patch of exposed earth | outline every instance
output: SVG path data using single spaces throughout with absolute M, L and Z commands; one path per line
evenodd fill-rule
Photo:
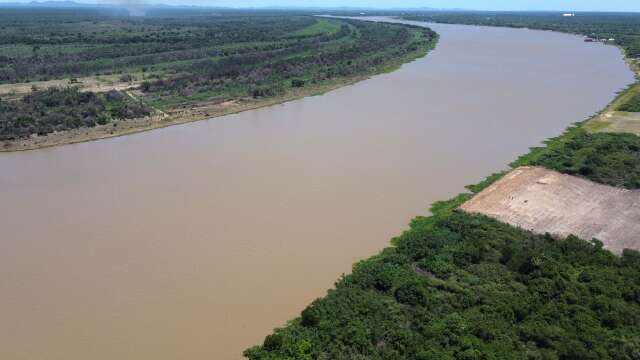
M 577 177 L 563 174 L 540 167 L 520 167 L 512 171 L 476 195 L 460 207 L 463 211 L 482 214 L 512 225 L 541 234 L 548 233 L 561 237 L 565 237 L 572 234 L 581 238 L 589 240 L 595 238 L 603 242 L 604 247 L 617 254 L 621 254 L 624 248 L 640 250 L 640 190 L 630 190 L 599 184 Z
M 586 125 L 587 129 L 593 132 L 604 132 L 627 133 L 632 133 L 640 136 L 640 113 L 636 113 L 616 111 L 610 111 L 604 113 L 589 121 Z
M 126 90 L 138 87 L 142 82 L 142 80 L 137 80 L 125 81 L 121 80 L 119 76 L 112 75 L 108 76 L 104 75 L 105 76 L 80 78 L 72 81 L 68 79 L 61 79 L 42 81 L 38 81 L 22 83 L 0 84 L 0 95 L 4 98 L 16 98 L 30 93 L 35 89 L 41 90 L 53 87 L 59 87 L 74 86 L 83 91 L 100 92 L 106 92 L 112 90 Z

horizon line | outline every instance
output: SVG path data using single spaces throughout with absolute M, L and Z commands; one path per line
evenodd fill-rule
M 46 0 L 42 1 L 30 0 L 14 0 L 6 1 L 0 0 L 0 7 L 4 5 L 15 5 L 26 6 L 33 5 L 64 4 L 85 6 L 92 7 L 112 7 L 125 9 L 130 8 L 170 7 L 181 8 L 220 9 L 232 9 L 236 10 L 249 9 L 257 10 L 262 9 L 298 10 L 305 9 L 311 10 L 315 9 L 330 10 L 367 10 L 382 11 L 386 10 L 401 11 L 446 11 L 469 12 L 556 12 L 560 13 L 564 12 L 581 13 L 640 13 L 640 10 L 583 10 L 561 9 L 527 9 L 517 10 L 495 9 L 452 8 L 436 8 L 427 6 L 419 7 L 377 7 L 373 6 L 369 7 L 359 6 L 322 6 L 288 5 L 241 6 L 227 6 L 184 4 L 148 3 L 150 4 L 141 3 L 133 4 L 88 2 L 68 0 Z

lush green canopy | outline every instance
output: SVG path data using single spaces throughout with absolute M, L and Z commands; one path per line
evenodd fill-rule
M 395 247 L 385 249 L 381 254 L 356 264 L 352 274 L 342 278 L 326 297 L 317 300 L 302 312 L 302 316 L 266 338 L 264 344 L 245 351 L 249 359 L 551 359 L 637 359 L 640 354 L 640 253 L 627 250 L 620 258 L 603 249 L 598 241 L 588 242 L 572 237 L 559 241 L 548 236 L 535 235 L 484 217 L 449 211 L 445 203 L 434 217 L 414 219 L 410 230 L 394 240 Z

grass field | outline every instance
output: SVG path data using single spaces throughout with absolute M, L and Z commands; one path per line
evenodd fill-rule
M 621 111 L 630 112 L 640 112 L 640 83 L 633 86 L 621 97 L 619 107 L 618 105 L 617 110 Z
M 291 35 L 296 36 L 313 36 L 321 34 L 325 34 L 329 35 L 337 33 L 340 29 L 340 25 L 335 22 L 323 19 L 318 19 L 314 25 L 310 25 L 305 28 L 295 32 Z

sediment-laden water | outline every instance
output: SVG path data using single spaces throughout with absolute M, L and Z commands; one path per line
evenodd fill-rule
M 352 263 L 380 251 L 415 215 L 426 214 L 429 204 L 462 191 L 465 184 L 473 183 L 500 169 L 533 146 L 604 107 L 618 90 L 634 80 L 618 48 L 585 42 L 575 36 L 539 31 L 448 25 L 431 25 L 442 36 L 437 50 L 397 71 L 319 96 L 239 114 L 112 139 L 0 156 L 0 358 L 16 360 L 237 359 L 244 348 L 259 342 L 272 329 L 297 315 L 313 298 L 321 296 Z

